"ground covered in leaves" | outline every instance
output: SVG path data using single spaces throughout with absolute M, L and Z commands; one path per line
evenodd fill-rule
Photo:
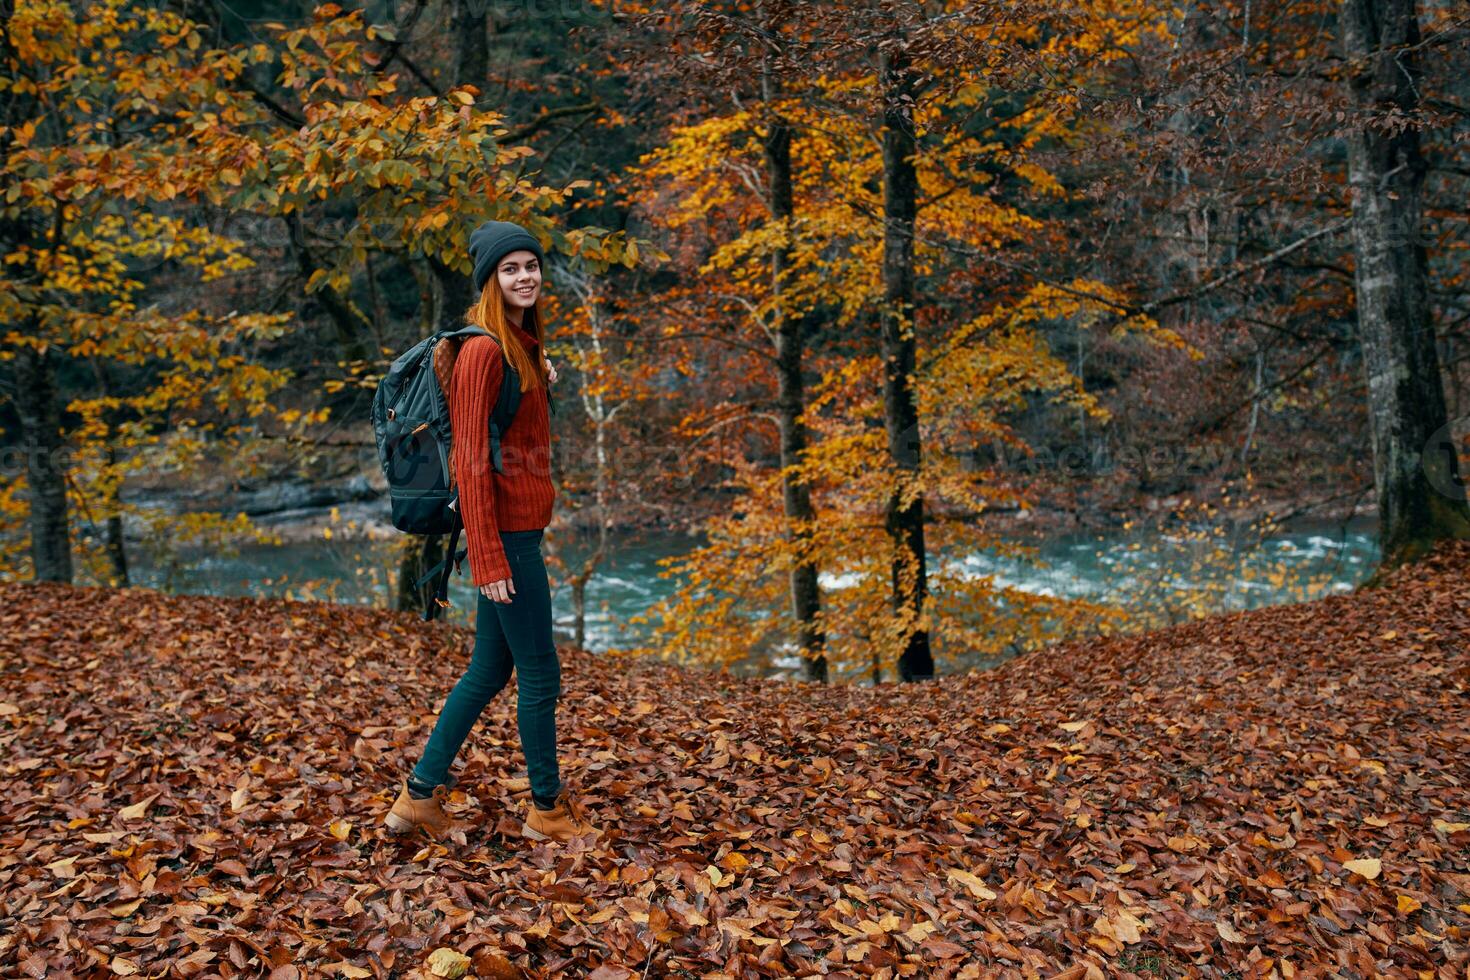
M 453 808 L 464 829 L 443 843 L 385 837 L 378 822 L 469 651 L 469 633 L 385 611 L 243 598 L 186 597 L 29 583 L 0 588 L 0 976 L 387 977 L 453 973 L 456 950 L 478 976 L 1205 976 L 1468 976 L 1470 927 L 1470 545 L 1460 545 L 1368 592 L 1202 621 L 1138 637 L 1071 643 L 977 675 L 903 687 L 828 689 L 718 678 L 564 651 L 563 759 L 607 837 L 598 847 L 525 846 L 513 833 L 522 804 L 503 782 L 522 770 L 509 689 L 467 743 Z

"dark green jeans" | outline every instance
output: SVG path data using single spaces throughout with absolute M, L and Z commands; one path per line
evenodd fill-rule
M 509 603 L 500 603 L 478 593 L 475 642 L 470 663 L 448 697 L 411 779 L 427 788 L 446 782 L 453 759 L 488 703 L 506 686 L 513 671 L 517 679 L 517 721 L 532 793 L 539 800 L 554 801 L 561 791 L 556 745 L 556 705 L 561 692 L 560 663 L 553 639 L 549 581 L 540 548 L 544 530 L 500 531 L 515 590 Z

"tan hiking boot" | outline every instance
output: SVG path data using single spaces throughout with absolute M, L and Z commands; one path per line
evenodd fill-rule
M 436 837 L 444 836 L 452 827 L 454 823 L 443 810 L 443 803 L 448 797 L 449 787 L 445 785 L 435 786 L 433 795 L 425 799 L 415 799 L 411 796 L 405 783 L 390 811 L 384 818 L 384 825 L 391 832 L 397 834 L 407 833 L 419 827 L 423 827 Z
M 565 842 L 573 838 L 587 835 L 598 836 L 601 832 L 586 817 L 579 803 L 565 788 L 558 798 L 554 810 L 541 810 L 535 806 L 534 800 L 528 802 L 528 814 L 522 827 L 522 836 L 532 840 Z

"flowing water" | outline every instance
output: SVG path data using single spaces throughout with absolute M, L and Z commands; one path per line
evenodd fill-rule
M 1144 531 L 1058 535 L 1040 542 L 1036 560 L 1023 560 L 987 553 L 929 556 L 957 574 L 994 576 L 996 583 L 1039 594 L 1133 604 L 1136 608 L 1160 609 L 1188 594 L 1196 611 L 1227 611 L 1308 598 L 1351 589 L 1374 571 L 1379 554 L 1372 521 L 1306 527 L 1270 538 L 1262 545 L 1217 537 L 1173 536 Z M 140 554 L 134 558 L 134 584 L 183 593 L 265 596 L 387 606 L 392 594 L 393 555 L 391 542 L 336 537 L 278 546 L 242 546 L 238 554 L 183 554 L 177 564 L 161 565 Z M 672 580 L 659 577 L 658 559 L 684 553 L 698 541 L 680 534 L 615 538 L 611 554 L 587 586 L 587 647 L 595 651 L 634 643 L 645 628 L 629 620 L 675 588 Z M 593 544 L 573 539 L 555 543 L 549 535 L 543 547 L 553 580 L 553 606 L 559 642 L 571 637 L 573 622 L 570 590 L 563 572 L 579 563 Z M 466 562 L 462 573 L 451 580 L 448 621 L 472 626 L 476 599 Z M 820 579 L 825 588 L 849 584 L 842 577 L 825 574 Z

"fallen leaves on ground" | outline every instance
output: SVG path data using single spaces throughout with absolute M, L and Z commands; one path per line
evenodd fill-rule
M 450 808 L 462 828 L 445 841 L 385 836 L 379 822 L 470 650 L 469 632 L 381 610 L 247 598 L 187 597 L 29 582 L 0 587 L 0 974 L 15 975 L 427 977 L 465 967 L 477 977 L 795 976 L 1465 976 L 1470 915 L 1470 698 L 1470 545 L 1461 544 L 1358 594 L 1204 620 L 1138 637 L 1071 642 L 980 674 L 909 686 L 819 688 L 695 673 L 563 651 L 562 758 L 606 836 L 597 845 L 527 845 L 514 835 L 525 802 L 508 788 L 521 769 L 511 682 L 467 742 Z

